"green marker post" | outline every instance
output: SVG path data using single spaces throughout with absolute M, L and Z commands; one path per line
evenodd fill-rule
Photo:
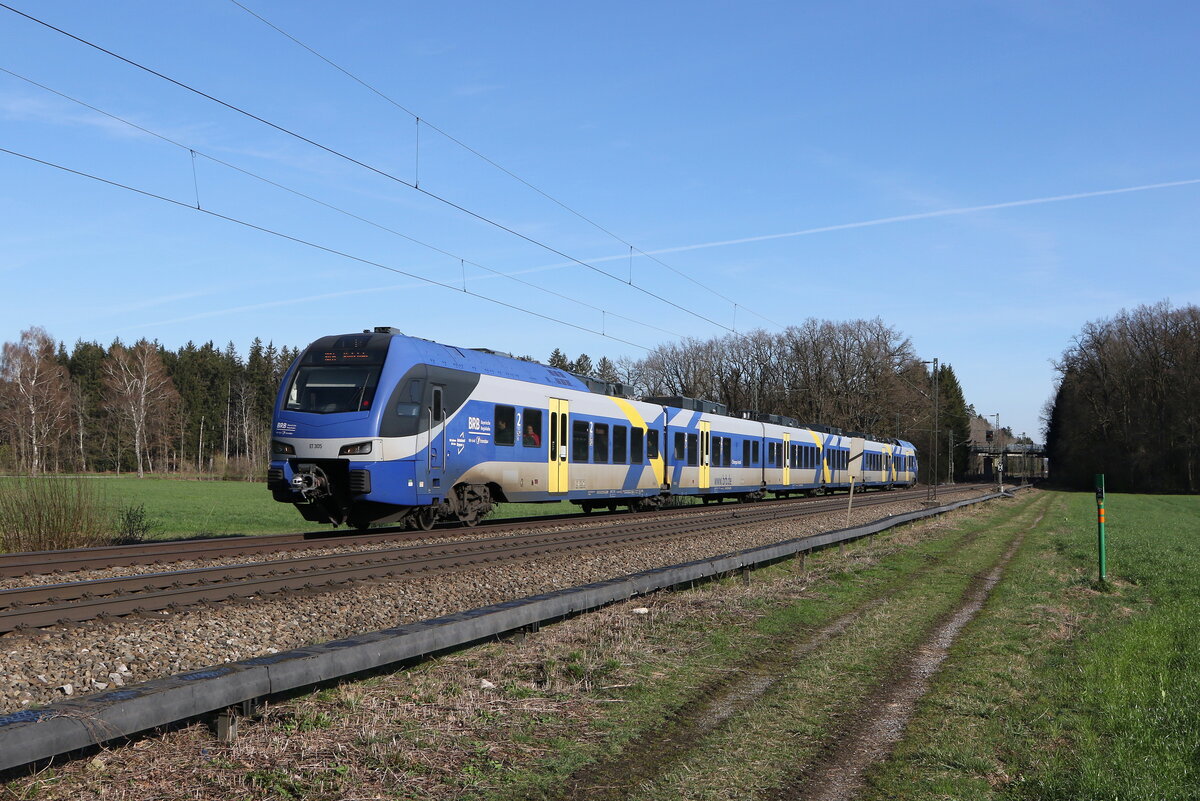
M 1105 529 L 1105 511 L 1104 507 L 1105 491 L 1105 479 L 1104 474 L 1095 474 L 1096 497 L 1098 510 L 1098 548 L 1099 570 L 1099 579 L 1102 584 L 1106 582 L 1106 552 Z

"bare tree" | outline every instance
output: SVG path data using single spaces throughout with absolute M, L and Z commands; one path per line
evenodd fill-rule
M 147 450 L 148 433 L 152 430 L 162 430 L 161 422 L 168 416 L 173 405 L 178 402 L 178 394 L 164 367 L 157 346 L 145 340 L 141 340 L 128 350 L 118 343 L 113 345 L 109 358 L 104 364 L 104 380 L 106 397 L 109 407 L 128 423 L 133 431 L 135 459 L 139 478 L 144 476 L 144 467 Z
M 1056 479 L 1081 488 L 1089 485 L 1094 473 L 1107 473 L 1112 489 L 1197 492 L 1200 488 L 1200 385 L 1196 364 L 1200 364 L 1200 306 L 1173 309 L 1166 302 L 1122 311 L 1114 318 L 1087 323 L 1056 365 L 1061 376 L 1054 401 L 1046 408 L 1047 442 Z
M 5 343 L 0 358 L 0 423 L 15 443 L 20 464 L 35 475 L 46 470 L 49 453 L 62 437 L 71 412 L 71 394 L 67 371 L 55 358 L 55 341 L 43 328 L 35 327 L 22 332 L 19 343 Z

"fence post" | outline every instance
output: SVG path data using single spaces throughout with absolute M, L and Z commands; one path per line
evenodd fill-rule
M 1106 547 L 1105 524 L 1105 510 L 1104 506 L 1105 494 L 1105 474 L 1096 474 L 1095 479 L 1097 508 L 1098 512 L 1098 544 L 1099 580 L 1102 584 L 1106 582 Z

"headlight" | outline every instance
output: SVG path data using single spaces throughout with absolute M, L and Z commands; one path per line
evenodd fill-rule
M 341 447 L 339 451 L 339 456 L 352 455 L 363 455 L 371 453 L 372 449 L 372 441 L 363 442 L 346 445 Z
M 272 440 L 271 445 L 271 450 L 274 455 L 295 455 L 295 448 L 291 444 L 276 440 Z

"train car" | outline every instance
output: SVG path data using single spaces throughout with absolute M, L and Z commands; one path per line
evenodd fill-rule
M 375 522 L 399 522 L 427 529 L 440 519 L 475 524 L 498 502 L 574 502 L 587 511 L 599 508 L 652 509 L 677 496 L 696 496 L 708 501 L 724 499 L 758 500 L 769 491 L 781 496 L 849 488 L 854 454 L 868 455 L 873 468 L 869 486 L 893 486 L 915 478 L 915 450 L 910 446 L 899 466 L 890 454 L 875 464 L 881 442 L 817 427 L 800 427 L 794 420 L 756 415 L 728 416 L 722 404 L 680 397 L 632 399 L 616 385 L 487 351 L 454 347 L 403 335 L 393 329 L 379 328 L 361 333 L 323 337 L 305 349 L 286 374 L 275 402 L 268 486 L 277 501 L 293 503 L 307 520 L 364 527 Z
M 915 486 L 917 479 L 917 460 L 916 447 L 911 443 L 903 440 L 895 439 L 891 441 L 894 446 L 892 454 L 891 466 L 892 472 L 892 483 L 896 486 Z

